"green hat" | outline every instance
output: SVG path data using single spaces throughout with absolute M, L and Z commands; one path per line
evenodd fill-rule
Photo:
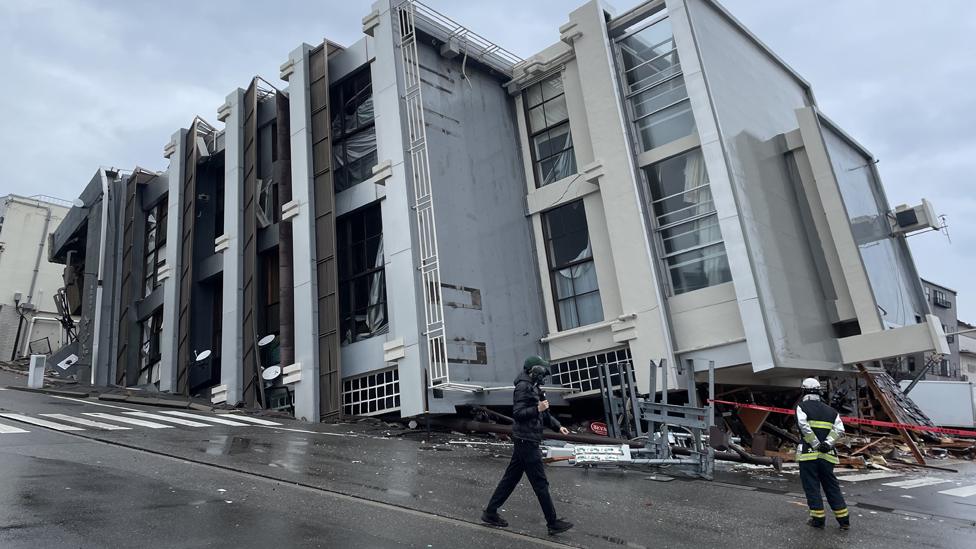
M 539 365 L 549 368 L 549 362 L 537 355 L 532 355 L 525 359 L 523 366 L 524 371 L 527 372 L 534 366 Z

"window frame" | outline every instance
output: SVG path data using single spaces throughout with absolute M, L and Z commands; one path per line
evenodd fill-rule
M 370 66 L 367 62 L 366 65 L 357 69 L 335 82 L 329 85 L 329 104 L 332 111 L 332 118 L 328 121 L 332 143 L 330 149 L 334 190 L 337 194 L 369 179 L 369 178 L 353 183 L 345 183 L 339 188 L 339 175 L 343 173 L 344 181 L 348 180 L 349 167 L 347 142 L 356 136 L 368 131 L 373 131 L 373 148 L 376 152 L 378 164 L 378 143 L 375 130 L 375 100 L 373 104 L 373 116 L 368 122 L 351 131 L 347 131 L 344 109 L 345 104 L 351 99 L 346 97 L 346 86 L 364 74 L 369 76 L 369 84 L 360 93 L 368 89 L 370 99 L 374 99 Z M 340 168 L 335 160 L 339 148 L 341 148 L 341 157 L 345 160 Z M 338 133 L 334 131 L 333 120 L 337 115 L 339 119 L 340 129 Z
M 378 236 L 380 248 L 384 245 L 384 234 L 381 203 L 377 201 L 338 217 L 336 221 L 336 260 L 338 284 L 337 290 L 339 301 L 339 337 L 341 345 L 353 344 L 388 332 L 390 323 L 385 261 L 386 253 L 384 247 L 382 263 L 379 267 L 367 264 L 364 271 L 346 275 L 342 266 L 347 264 L 351 266 L 350 271 L 355 267 L 355 251 L 360 244 L 368 251 L 367 243 Z M 356 281 L 368 280 L 379 272 L 383 291 L 378 302 L 374 305 L 370 305 L 367 298 L 365 309 L 367 316 L 371 307 L 382 306 L 384 314 L 384 324 L 371 334 L 361 337 L 354 328 L 350 341 L 346 339 L 346 329 L 350 322 L 355 326 L 357 311 L 362 310 L 358 306 L 354 289 Z M 375 209 L 380 222 L 378 235 L 369 235 L 366 229 L 367 215 L 370 209 Z M 353 228 L 346 229 L 347 224 L 351 224 L 357 215 L 363 226 L 364 239 L 360 242 L 353 242 Z M 348 296 L 350 307 L 349 311 L 343 311 L 344 296 Z
M 146 221 L 143 233 L 143 250 L 142 297 L 146 298 L 159 288 L 163 283 L 158 276 L 159 268 L 165 265 L 165 256 L 160 254 L 161 247 L 164 251 L 167 243 L 168 207 L 168 196 L 165 196 L 145 212 Z M 155 220 L 154 232 L 155 236 L 152 249 L 149 249 L 149 215 L 154 216 Z M 152 268 L 148 269 L 151 263 Z
M 533 132 L 530 110 L 541 106 L 545 114 L 545 104 L 555 100 L 561 97 L 566 98 L 565 86 L 564 82 L 562 94 L 546 99 L 541 92 L 542 83 L 555 78 L 563 79 L 563 66 L 556 71 L 552 72 L 540 78 L 521 90 L 522 105 L 529 150 L 532 163 L 533 178 L 536 190 L 567 178 L 579 174 L 579 167 L 575 152 L 575 142 L 573 138 L 571 119 L 567 101 L 567 119 Z M 570 146 L 544 158 L 538 158 L 535 145 L 535 138 L 565 125 L 569 136 Z M 559 156 L 569 151 L 573 159 L 574 173 L 548 183 L 543 183 L 540 168 L 542 162 Z M 529 90 L 536 86 L 540 86 L 540 96 L 543 100 L 536 105 L 530 105 L 528 97 Z
M 639 170 L 646 196 L 645 200 L 648 218 L 654 235 L 654 245 L 658 261 L 660 262 L 668 293 L 671 297 L 704 289 L 733 281 L 729 273 L 729 280 L 692 289 L 683 289 L 679 292 L 675 286 L 672 274 L 673 268 L 714 258 L 719 256 L 704 257 L 699 260 L 673 265 L 668 262 L 671 258 L 721 245 L 723 250 L 722 254 L 726 259 L 726 263 L 728 267 L 728 251 L 725 245 L 725 237 L 722 233 L 717 210 L 711 190 L 711 183 L 706 166 L 704 166 L 704 155 L 701 145 L 696 146 L 641 166 Z M 659 198 L 655 198 L 647 171 L 680 157 L 686 157 L 696 153 L 700 155 L 707 183 Z M 663 233 L 673 228 L 702 221 L 715 217 L 715 226 L 719 232 L 719 240 L 713 240 L 668 252 Z M 709 189 L 711 210 L 664 224 L 659 223 L 659 219 L 685 209 L 700 206 L 696 204 L 660 215 L 655 211 L 654 205 L 689 192 L 699 192 L 704 189 Z M 690 232 L 701 230 L 697 228 Z
M 591 325 L 605 320 L 602 299 L 600 292 L 599 279 L 595 273 L 596 283 L 596 289 L 578 294 L 574 292 L 572 296 L 560 299 L 556 279 L 560 271 L 573 268 L 591 262 L 595 272 L 596 265 L 591 243 L 585 205 L 583 198 L 579 198 L 542 212 L 540 218 L 543 234 L 543 244 L 545 248 L 554 316 L 556 320 L 557 331 L 563 331 Z M 590 253 L 587 258 L 575 260 L 556 266 L 554 255 L 551 245 L 552 239 L 548 215 L 562 208 L 573 206 L 577 203 L 582 210 L 585 225 L 583 229 L 574 232 L 585 232 Z M 600 302 L 600 320 L 585 324 L 581 323 L 577 301 L 579 297 L 588 296 L 595 293 Z M 560 311 L 560 303 L 572 300 L 577 324 L 576 326 L 565 327 Z M 568 232 L 559 236 L 564 236 L 572 233 Z

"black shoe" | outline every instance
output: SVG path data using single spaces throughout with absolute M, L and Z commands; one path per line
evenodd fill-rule
M 825 529 L 825 519 L 810 518 L 807 522 L 807 526 L 808 525 L 814 528 L 821 529 Z
M 556 521 L 548 525 L 548 531 L 549 535 L 555 535 L 566 531 L 572 528 L 573 524 L 565 520 L 557 519 Z
M 496 512 L 494 513 L 490 513 L 484 510 L 481 516 L 481 521 L 486 524 L 491 526 L 504 528 L 509 526 L 509 523 Z
M 840 530 L 844 530 L 845 531 L 850 529 L 850 522 L 849 517 L 845 517 L 838 519 L 838 521 Z

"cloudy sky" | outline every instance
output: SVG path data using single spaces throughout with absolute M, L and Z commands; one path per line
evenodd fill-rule
M 300 42 L 319 43 L 323 37 L 349 45 L 361 36 L 361 17 L 370 11 L 368 0 L 280 0 L 273 2 L 234 0 L 1 0 L 0 7 L 0 157 L 0 194 L 46 194 L 70 199 L 76 196 L 98 165 L 165 169 L 162 149 L 174 131 L 198 114 L 215 123 L 217 108 L 232 89 L 245 85 L 255 73 L 277 83 L 279 65 Z M 921 275 L 960 291 L 960 318 L 976 321 L 976 275 L 976 192 L 976 38 L 976 1 L 944 0 L 924 6 L 905 0 L 725 0 L 726 7 L 812 84 L 821 109 L 875 154 L 892 206 L 929 198 L 948 219 L 951 242 L 936 232 L 909 239 Z M 431 0 L 427 3 L 524 58 L 558 40 L 558 28 L 581 0 L 502 0 L 478 2 Z M 634 0 L 610 1 L 620 12 L 638 3 Z

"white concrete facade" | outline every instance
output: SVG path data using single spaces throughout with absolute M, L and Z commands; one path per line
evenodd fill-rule
M 14 353 L 17 357 L 29 354 L 30 341 L 38 340 L 36 351 L 41 352 L 45 350 L 43 339 L 49 338 L 52 352 L 63 344 L 61 327 L 57 319 L 57 310 L 53 297 L 64 284 L 62 278 L 63 266 L 47 263 L 48 237 L 57 227 L 68 211 L 68 206 L 42 199 L 8 195 L 0 198 L 0 360 L 9 360 Z M 23 321 L 17 310 L 17 303 L 32 305 L 23 310 Z M 20 336 L 16 351 L 14 345 L 19 327 Z M 15 303 L 16 293 L 21 295 Z

